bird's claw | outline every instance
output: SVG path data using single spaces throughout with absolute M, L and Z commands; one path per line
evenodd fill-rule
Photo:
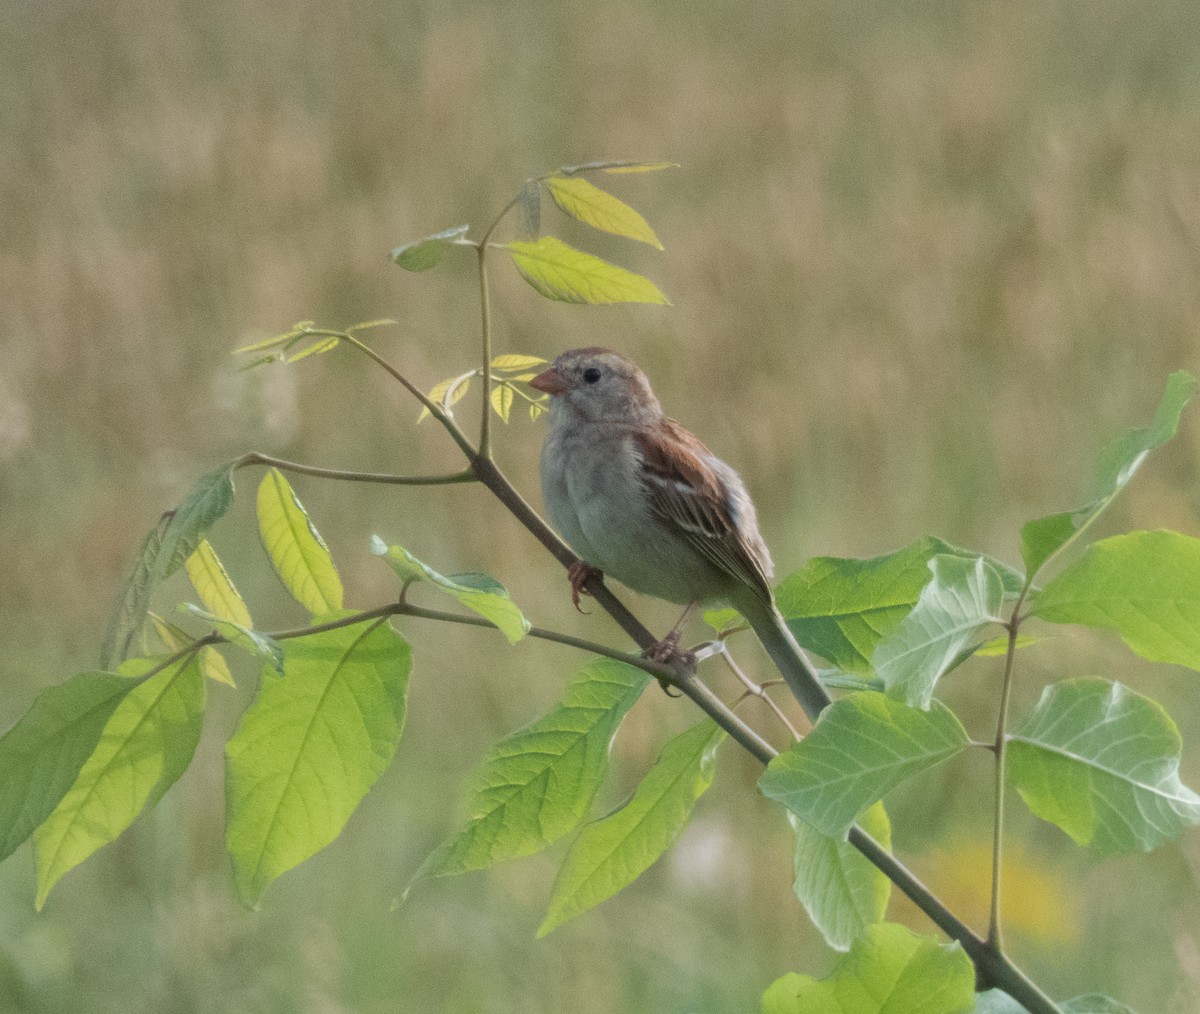
M 577 560 L 569 566 L 567 572 L 572 591 L 572 602 L 575 608 L 582 614 L 587 615 L 587 611 L 581 608 L 580 595 L 591 595 L 585 585 L 592 577 L 603 578 L 603 572 L 581 560 Z
M 643 651 L 643 657 L 662 665 L 686 672 L 694 673 L 697 659 L 694 652 L 678 648 L 680 637 L 677 629 Z M 683 696 L 677 692 L 672 692 L 672 683 L 666 678 L 658 676 L 659 685 L 669 697 Z

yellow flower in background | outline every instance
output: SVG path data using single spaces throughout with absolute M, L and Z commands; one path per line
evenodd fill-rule
M 1005 934 L 1018 934 L 1039 945 L 1073 945 L 1078 941 L 1081 915 L 1077 885 L 1045 857 L 1032 854 L 1018 844 L 1006 839 L 1002 876 L 1002 917 Z M 965 840 L 925 853 L 915 865 L 946 904 L 973 925 L 985 927 L 990 907 L 991 840 Z M 897 914 L 900 920 L 918 927 L 922 916 L 906 904 Z

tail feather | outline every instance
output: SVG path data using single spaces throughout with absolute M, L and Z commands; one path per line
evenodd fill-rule
M 780 673 L 810 719 L 815 722 L 820 712 L 833 701 L 819 681 L 810 663 L 773 602 L 765 602 L 756 596 L 753 600 L 739 604 L 739 610 L 749 623 Z

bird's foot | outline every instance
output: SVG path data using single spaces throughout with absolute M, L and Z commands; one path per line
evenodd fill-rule
M 603 571 L 581 560 L 577 560 L 569 566 L 567 572 L 572 591 L 572 603 L 579 613 L 587 614 L 582 608 L 580 602 L 581 595 L 591 595 L 584 585 L 593 577 L 603 578 Z
M 695 665 L 695 656 L 693 652 L 679 648 L 680 630 L 673 630 L 668 635 L 646 649 L 643 653 L 643 657 L 664 665 L 680 664 L 686 666 Z

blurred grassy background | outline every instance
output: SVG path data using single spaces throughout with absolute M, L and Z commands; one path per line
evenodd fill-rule
M 1200 6 L 1181 0 L 882 5 L 846 0 L 773 5 L 412 2 L 267 3 L 262 0 L 8 0 L 0 14 L 0 435 L 1 721 L 14 721 L 39 690 L 93 664 L 109 608 L 142 534 L 207 469 L 250 448 L 318 464 L 399 471 L 436 470 L 455 456 L 386 378 L 349 353 L 239 374 L 228 350 L 305 317 L 334 325 L 389 315 L 402 323 L 375 341 L 426 386 L 471 364 L 479 325 L 470 263 L 454 256 L 433 274 L 409 277 L 387 262 L 393 245 L 460 222 L 485 223 L 529 173 L 596 157 L 677 159 L 681 171 L 608 181 L 655 224 L 667 254 L 594 239 L 591 247 L 655 278 L 674 308 L 581 308 L 547 304 L 498 262 L 494 282 L 499 350 L 551 355 L 573 344 L 610 343 L 643 361 L 668 409 L 745 472 L 782 573 L 814 554 L 875 555 L 930 532 L 1014 561 L 1021 520 L 1080 502 L 1099 446 L 1123 426 L 1147 422 L 1170 369 L 1195 368 L 1200 298 Z M 235 903 L 222 847 L 222 744 L 256 683 L 243 668 L 237 693 L 217 689 L 197 762 L 154 814 L 65 880 L 36 917 L 28 847 L 0 867 L 0 1009 L 46 1011 L 749 1011 L 775 975 L 832 963 L 790 895 L 788 830 L 753 789 L 754 767 L 731 751 L 680 848 L 619 899 L 535 943 L 554 857 L 422 887 L 398 914 L 388 906 L 428 849 L 453 827 L 461 784 L 491 740 L 545 710 L 579 659 L 565 650 L 411 626 L 417 657 L 408 731 L 395 764 L 332 848 L 279 883 L 257 914 Z M 1143 857 L 1096 862 L 1014 806 L 1013 942 L 1018 958 L 1057 996 L 1104 989 L 1150 1013 L 1200 1007 L 1200 837 Z M 365 550 L 372 531 L 401 542 L 442 570 L 485 569 L 503 579 L 536 622 L 616 639 L 608 621 L 571 612 L 562 575 L 478 490 L 385 490 L 297 481 L 299 491 L 336 553 L 355 604 L 382 602 L 392 582 Z M 895 798 L 898 848 L 978 926 L 985 922 L 986 765 L 976 756 Z M 1194 674 L 1132 662 L 1110 639 L 1078 635 L 1027 652 L 1018 708 L 1047 676 L 1093 672 L 1121 679 L 1165 702 L 1185 733 L 1185 778 L 1200 784 L 1200 719 Z M 1196 534 L 1199 427 L 1193 411 L 1178 442 L 1157 455 L 1105 521 L 1106 531 L 1166 525 Z M 257 554 L 244 473 L 240 501 L 214 538 L 263 627 L 298 620 Z M 627 786 L 694 713 L 652 692 L 630 717 L 613 760 Z M 945 693 L 981 732 L 991 722 L 997 665 L 964 670 Z M 502 434 L 501 461 L 534 495 L 538 427 L 520 419 Z M 672 610 L 646 602 L 645 615 L 665 626 Z M 893 914 L 927 926 L 898 902 Z

